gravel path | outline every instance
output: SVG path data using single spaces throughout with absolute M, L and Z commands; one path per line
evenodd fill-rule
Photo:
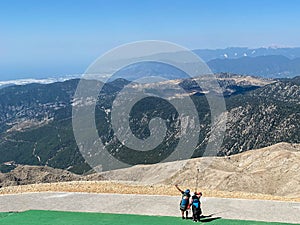
M 176 197 L 172 196 L 160 196 L 124 194 L 104 194 L 82 193 L 55 192 L 46 192 L 42 193 L 31 193 L 4 195 L 0 195 L 0 211 L 22 211 L 31 209 L 50 210 L 75 211 L 90 212 L 124 213 L 151 215 L 181 216 L 178 207 L 180 196 Z M 300 203 L 290 202 L 271 201 L 259 200 L 225 199 L 219 198 L 204 198 L 202 206 L 204 215 L 210 215 L 213 217 L 219 217 L 231 219 L 236 219 L 279 222 L 300 223 Z

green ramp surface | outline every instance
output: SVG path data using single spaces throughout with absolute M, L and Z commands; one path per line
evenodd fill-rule
M 75 212 L 51 211 L 32 210 L 19 213 L 0 213 L 0 225 L 170 225 L 193 224 L 192 220 L 183 220 L 179 217 L 157 216 L 130 215 L 128 214 L 115 214 L 97 213 Z M 209 218 L 203 218 L 202 221 L 212 225 L 236 225 L 240 224 L 245 225 L 288 225 L 288 223 L 272 223 L 252 221 L 232 220 L 225 219 L 219 218 L 207 217 Z

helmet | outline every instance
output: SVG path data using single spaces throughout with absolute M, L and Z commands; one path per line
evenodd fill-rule
M 186 194 L 189 194 L 190 192 L 189 188 L 188 190 L 187 188 L 185 191 Z

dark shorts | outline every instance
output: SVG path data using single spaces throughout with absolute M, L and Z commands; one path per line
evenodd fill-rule
M 186 211 L 188 207 L 188 205 L 184 205 L 180 204 L 180 210 L 182 211 Z
M 192 206 L 192 209 L 193 215 L 197 215 L 200 216 L 202 212 L 201 208 L 198 208 L 194 206 Z

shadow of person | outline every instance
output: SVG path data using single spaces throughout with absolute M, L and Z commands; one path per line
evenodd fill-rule
M 210 216 L 206 217 L 203 219 L 200 218 L 200 222 L 204 222 L 203 223 L 207 222 L 211 222 L 218 219 L 221 219 L 223 217 L 208 217 Z

